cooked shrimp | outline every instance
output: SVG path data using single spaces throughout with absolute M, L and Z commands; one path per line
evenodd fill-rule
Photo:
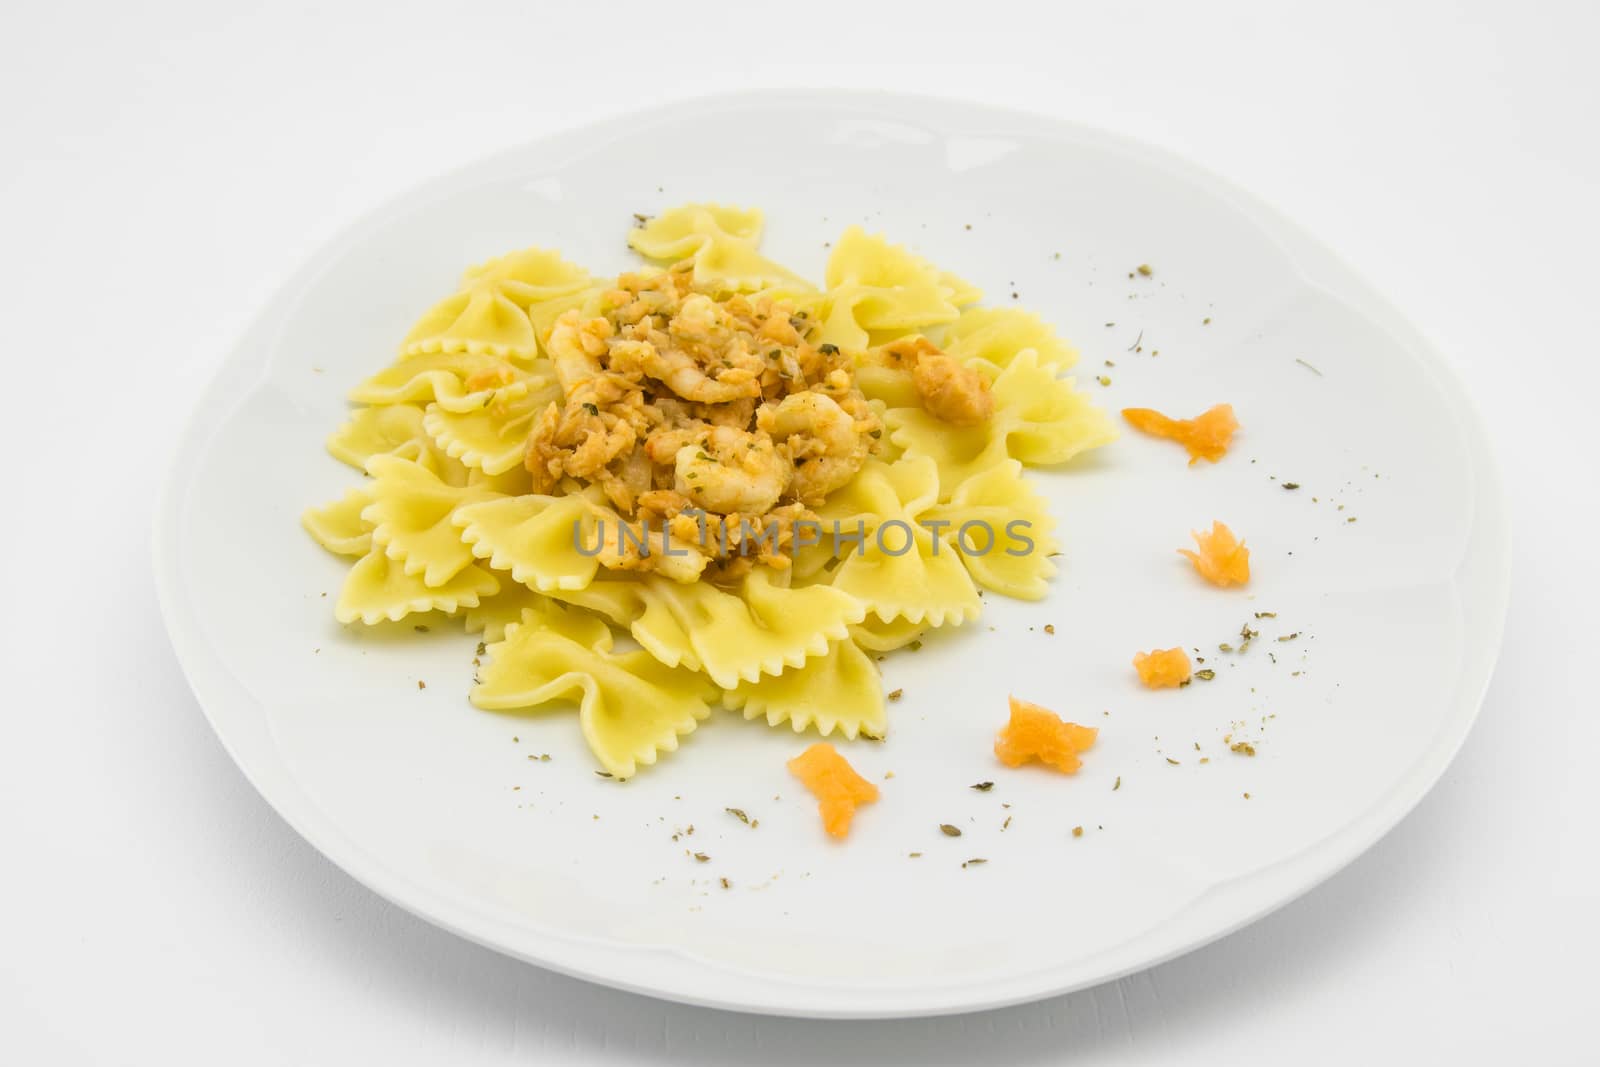
M 674 488 L 704 510 L 724 514 L 736 512 L 760 515 L 772 508 L 788 486 L 792 471 L 789 458 L 776 447 L 771 437 L 761 432 L 753 433 L 728 427 L 713 427 L 701 445 L 687 444 L 676 453 Z
M 738 365 L 731 361 L 715 375 L 688 351 L 674 347 L 663 349 L 649 344 L 639 355 L 639 363 L 645 374 L 665 385 L 680 397 L 695 402 L 720 404 L 760 395 L 759 372 L 764 368 Z
M 789 564 L 795 518 L 854 475 L 883 432 L 879 415 L 855 384 L 853 358 L 830 344 L 812 344 L 806 336 L 816 328 L 810 312 L 769 294 L 721 296 L 695 287 L 691 263 L 621 276 L 598 297 L 598 315 L 570 311 L 554 322 L 546 348 L 563 395 L 533 420 L 525 461 L 537 493 L 572 492 L 572 486 L 595 486 L 627 521 L 662 521 L 716 559 L 719 578 L 730 578 L 754 563 L 779 568 Z M 651 562 L 650 552 L 632 552 L 619 541 L 606 552 L 608 568 L 661 570 L 682 565 Z M 730 560 L 747 547 L 760 551 Z
M 938 352 L 921 354 L 913 370 L 913 382 L 925 408 L 934 416 L 958 426 L 976 425 L 985 421 L 993 414 L 994 402 L 988 381 L 975 370 L 961 365 L 954 357 Z
M 624 513 L 632 513 L 641 495 L 652 492 L 653 468 L 648 456 L 643 450 L 635 449 L 630 445 L 629 450 L 618 459 L 596 473 L 595 480 L 615 506 Z
M 819 392 L 793 393 L 777 405 L 766 405 L 757 412 L 757 425 L 781 443 L 795 465 L 787 496 L 808 504 L 820 503 L 828 493 L 844 485 L 858 472 L 868 453 L 871 437 L 836 401 Z
M 697 444 L 705 439 L 711 432 L 710 427 L 703 423 L 692 421 L 684 425 L 662 428 L 651 432 L 646 439 L 645 450 L 652 462 L 660 464 L 674 463 L 678 453 L 687 446 Z
M 601 538 L 595 558 L 601 566 L 611 570 L 649 572 L 658 573 L 675 581 L 687 583 L 695 581 L 708 564 L 708 557 L 691 541 L 685 544 L 681 538 L 673 537 L 671 543 L 672 552 L 667 552 L 667 532 L 657 523 L 628 523 L 615 516 L 606 516 L 599 524 Z
M 869 360 L 876 364 L 892 368 L 911 371 L 913 384 L 925 408 L 936 417 L 958 426 L 977 425 L 992 416 L 994 404 L 988 381 L 981 374 L 941 351 L 924 337 L 913 336 L 885 344 L 869 354 Z
M 555 443 L 555 435 L 560 423 L 561 410 L 558 404 L 552 401 L 536 420 L 530 432 L 524 458 L 524 465 L 531 475 L 533 493 L 540 494 L 552 493 L 560 480 L 562 451 Z
M 607 353 L 607 341 L 614 332 L 611 323 L 604 318 L 584 318 L 575 310 L 568 310 L 557 319 L 550 338 L 549 347 L 552 364 L 565 393 L 570 396 L 580 385 L 599 376 L 603 371 L 602 358 Z

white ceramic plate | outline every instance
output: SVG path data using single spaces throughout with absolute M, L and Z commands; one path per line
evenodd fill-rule
M 535 963 L 607 984 L 689 1002 L 766 1013 L 845 1017 L 931 1014 L 1005 1005 L 1098 983 L 1206 943 L 1285 903 L 1347 863 L 1399 820 L 1437 779 L 1472 724 L 1499 645 L 1509 573 L 1505 508 L 1481 426 L 1440 358 L 1397 314 L 1320 246 L 1250 196 L 1159 151 L 1052 120 L 948 102 L 868 94 L 790 93 L 705 99 L 548 138 L 441 178 L 347 231 L 290 280 L 227 359 L 189 427 L 160 513 L 156 564 L 168 628 L 190 682 L 224 744 L 265 798 L 320 851 L 375 891 L 445 928 Z M 631 217 L 692 199 L 763 207 L 770 255 L 816 279 L 840 229 L 861 222 L 983 286 L 992 305 L 1018 302 L 1045 315 L 1084 350 L 1078 375 L 1107 408 L 1141 404 L 1184 414 L 1229 400 L 1245 426 L 1223 463 L 1187 468 L 1177 446 L 1130 434 L 1069 470 L 1037 474 L 1060 519 L 1066 564 L 1047 601 L 1026 605 L 989 595 L 983 620 L 883 663 L 888 687 L 903 688 L 888 741 L 845 749 L 883 792 L 842 845 L 821 834 L 814 805 L 782 764 L 811 740 L 720 712 L 674 754 L 623 785 L 596 777 L 572 714 L 485 714 L 466 703 L 475 639 L 439 626 L 424 638 L 403 624 L 378 637 L 339 627 L 331 611 L 345 565 L 310 542 L 296 516 L 357 480 L 321 447 L 345 413 L 344 391 L 386 361 L 411 321 L 471 263 L 528 243 L 554 247 L 600 274 L 633 262 L 622 241 Z M 1102 728 L 1077 777 L 998 767 L 990 749 L 1011 692 Z M 1214 517 L 1230 523 L 1252 546 L 1254 579 L 1245 593 L 1200 584 L 1174 550 Z M 1129 668 L 1134 651 L 1177 644 L 1199 649 L 1218 676 L 1179 691 L 1143 692 Z M 1216 652 L 1247 622 L 1262 633 L 1246 654 Z M 1252 742 L 1256 756 L 1231 752 L 1225 738 Z

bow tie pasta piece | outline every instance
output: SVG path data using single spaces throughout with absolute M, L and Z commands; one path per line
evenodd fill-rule
M 693 731 L 709 714 L 715 691 L 697 672 L 666 666 L 644 651 L 613 654 L 609 634 L 599 640 L 576 640 L 552 627 L 550 617 L 530 610 L 521 621 L 507 627 L 505 637 L 487 649 L 489 657 L 469 697 L 476 706 L 489 710 L 532 709 L 577 695 L 581 727 L 587 744 L 604 769 L 619 779 L 633 776 L 640 764 L 653 765 L 659 753 L 676 750 L 679 738 Z
M 438 406 L 430 406 L 423 419 L 423 427 L 441 449 L 466 465 L 490 475 L 501 475 L 522 465 L 533 421 L 551 404 L 562 398 L 561 385 L 551 376 L 539 376 L 507 386 L 493 393 L 482 407 L 468 411 L 450 411 Z
M 816 542 L 797 544 L 789 571 L 791 585 L 832 584 L 844 559 L 859 548 L 855 534 L 860 530 L 870 531 L 881 517 L 892 518 L 902 510 L 917 514 L 935 502 L 937 485 L 928 481 L 924 464 L 901 466 L 895 458 L 880 454 L 879 460 L 867 462 L 875 473 L 869 478 L 856 477 L 829 495 L 816 513 L 819 527 Z
M 533 490 L 531 475 L 524 467 L 515 467 L 496 475 L 490 475 L 480 470 L 468 468 L 465 483 L 469 487 L 484 490 L 488 495 L 509 496 L 519 496 L 531 494 Z
M 951 274 L 940 270 L 901 246 L 892 244 L 880 235 L 869 235 L 859 226 L 851 226 L 838 238 L 825 269 L 825 285 L 830 290 L 852 284 L 878 289 L 916 288 L 926 286 L 942 290 L 942 298 L 953 304 L 965 305 L 981 299 L 981 291 Z
M 840 566 L 832 587 L 863 602 L 876 617 L 889 623 L 901 619 L 931 628 L 947 625 L 957 626 L 978 617 L 982 608 L 973 583 L 958 554 L 945 546 L 935 555 L 931 534 L 921 527 L 894 524 L 885 536 L 886 550 L 873 541 L 861 554 L 849 556 Z
M 964 308 L 982 299 L 984 291 L 948 271 L 938 270 L 939 283 L 947 290 L 947 299 L 959 308 Z
M 587 270 L 563 259 L 558 252 L 536 248 L 529 248 L 493 259 L 464 271 L 460 290 L 469 292 L 481 288 L 493 288 L 523 309 L 573 295 L 594 286 Z
M 917 389 L 912 371 L 903 367 L 897 367 L 875 362 L 858 361 L 854 368 L 855 382 L 868 399 L 882 404 L 887 409 L 922 406 L 922 398 Z
M 688 633 L 673 614 L 668 600 L 654 594 L 648 579 L 612 575 L 598 578 L 583 588 L 551 590 L 550 595 L 561 601 L 593 611 L 630 632 L 630 636 L 657 659 L 669 666 L 682 666 L 696 672 L 702 668 Z
M 886 622 L 873 615 L 869 615 L 861 623 L 850 628 L 851 639 L 863 649 L 881 653 L 897 650 L 919 640 L 927 631 L 927 625 L 911 622 L 903 618 Z
M 861 734 L 881 739 L 886 733 L 887 720 L 881 680 L 873 661 L 850 639 L 835 642 L 827 654 L 809 659 L 803 666 L 752 682 L 745 682 L 723 695 L 724 704 L 732 710 L 742 710 L 746 721 L 764 717 L 769 726 L 777 726 L 787 721 L 797 734 L 814 726 L 823 737 L 838 729 L 851 741 Z
M 477 606 L 469 608 L 463 613 L 465 633 L 483 635 L 483 640 L 490 643 L 502 640 L 508 626 L 519 621 L 527 610 L 544 610 L 551 602 L 543 595 L 518 582 L 503 583 L 499 592 L 481 600 Z M 594 619 L 574 609 L 566 608 L 574 617 Z
M 1076 363 L 1079 354 L 1076 348 L 1059 338 L 1053 327 L 1032 313 L 1018 308 L 969 308 L 947 327 L 942 347 L 945 353 L 964 361 L 977 357 L 1002 368 L 1007 366 L 1016 355 L 1031 348 L 1036 354 L 1039 365 L 1064 370 Z
M 426 405 L 433 401 L 448 411 L 467 412 L 482 408 L 501 389 L 530 377 L 527 369 L 502 356 L 462 351 L 446 351 L 404 356 L 353 389 L 349 395 L 355 403 L 378 405 L 403 404 Z
M 1043 499 L 1025 481 L 1020 463 L 1010 459 L 968 478 L 958 486 L 948 503 L 927 509 L 923 521 L 945 521 L 944 543 L 957 551 L 975 581 L 989 590 L 1020 599 L 1039 600 L 1048 593 L 1048 580 L 1057 572 L 1051 557 L 1059 548 L 1051 533 L 1055 525 Z
M 336 554 L 359 557 L 365 555 L 372 547 L 372 524 L 362 518 L 362 511 L 374 501 L 370 487 L 362 486 L 347 491 L 341 499 L 325 506 L 309 508 L 302 515 L 302 525 L 319 544 Z
M 408 404 L 397 404 L 388 406 L 360 408 L 328 438 L 327 447 L 332 456 L 360 470 L 372 455 L 389 453 L 413 441 L 425 440 L 427 436 L 423 426 L 423 408 Z
M 373 525 L 372 540 L 391 559 L 402 563 L 406 575 L 422 574 L 425 586 L 441 586 L 474 561 L 473 550 L 463 542 L 460 531 L 452 519 L 458 508 L 490 497 L 488 489 L 449 486 L 420 464 L 394 456 L 383 455 L 370 458 L 366 467 L 374 480 L 369 489 L 373 499 L 360 516 Z
M 691 258 L 695 285 L 723 292 L 748 292 L 776 288 L 808 291 L 813 288 L 807 281 L 759 254 L 757 247 L 764 223 L 761 212 L 709 204 L 689 204 L 666 212 L 629 232 L 628 244 L 647 258 L 670 264 Z
M 433 353 L 467 353 L 533 359 L 537 353 L 537 343 L 532 324 L 526 311 L 493 285 L 453 294 L 437 303 L 414 326 L 401 345 L 401 356 L 411 357 Z
M 818 531 L 818 541 L 795 547 L 789 572 L 790 585 L 796 587 L 816 584 L 831 585 L 839 560 L 834 554 L 829 528 Z
M 360 408 L 327 440 L 327 448 L 334 458 L 363 471 L 367 461 L 374 455 L 390 454 L 417 461 L 451 485 L 466 485 L 467 469 L 437 446 L 424 427 L 424 410 L 409 403 Z
M 864 619 L 864 607 L 853 598 L 822 585 L 794 588 L 775 584 L 766 568 L 757 568 L 747 575 L 736 594 L 706 582 L 680 583 L 652 574 L 637 580 L 599 580 L 583 589 L 556 593 L 560 599 L 594 610 L 629 630 L 631 636 L 661 662 L 705 672 L 724 690 L 733 690 L 741 681 L 756 682 L 763 674 L 778 675 L 828 651 L 829 643 L 847 637 L 849 626 Z
M 854 350 L 926 327 L 955 321 L 960 317 L 959 303 L 977 299 L 982 294 L 965 283 L 878 236 L 867 235 L 860 227 L 850 227 L 839 237 L 824 274 L 827 288 L 822 314 L 823 327 L 818 340 Z
M 492 260 L 465 272 L 460 290 L 433 306 L 412 329 L 400 346 L 403 357 L 434 353 L 468 353 L 531 360 L 537 355 L 538 342 L 532 309 L 571 297 L 593 286 L 587 271 L 562 259 L 557 253 L 531 248 Z
M 990 378 L 995 411 L 987 421 L 973 426 L 956 427 L 919 408 L 890 409 L 885 416 L 892 440 L 910 456 L 932 457 L 938 465 L 943 496 L 947 498 L 967 479 L 1009 457 L 1031 466 L 1059 464 L 1116 438 L 1116 430 L 1106 415 L 1074 388 L 1071 378 L 1058 378 L 1050 368 L 1039 366 L 1037 355 L 1030 350 L 1018 354 L 1004 369 L 978 360 L 969 364 Z
M 468 504 L 454 513 L 453 522 L 461 528 L 461 538 L 478 558 L 487 559 L 492 569 L 511 572 L 513 579 L 547 593 L 557 590 L 582 589 L 594 580 L 599 564 L 595 554 L 584 554 L 578 547 L 596 545 L 600 512 L 590 495 L 576 494 L 558 497 L 532 494 Z
M 829 291 L 823 303 L 821 314 L 823 324 L 817 339 L 819 343 L 830 343 L 851 351 L 858 351 L 955 318 L 960 312 L 944 295 L 941 286 L 910 286 L 891 289 L 882 289 L 850 284 Z
M 817 512 L 826 525 L 837 523 L 853 527 L 857 519 L 868 524 L 884 519 L 918 516 L 937 502 L 939 489 L 937 466 L 924 458 L 913 457 L 891 462 L 869 459 L 856 478 L 829 496 Z
M 526 633 L 530 630 L 548 630 L 587 648 L 593 648 L 610 653 L 613 643 L 610 624 L 596 614 L 568 605 L 522 585 L 522 609 L 515 619 L 507 619 L 506 628 L 496 640 L 505 640 L 516 626 Z
M 890 465 L 870 460 L 852 483 L 829 500 L 822 513 L 830 520 L 840 521 L 846 534 L 863 531 L 861 546 L 849 545 L 829 587 L 858 599 L 883 623 L 901 619 L 930 628 L 973 620 L 982 611 L 976 588 L 958 553 L 945 544 L 936 545 L 931 531 L 920 524 L 922 513 L 936 501 L 939 484 L 939 470 L 930 458 L 907 458 Z
M 854 598 L 828 586 L 788 588 L 775 584 L 766 568 L 757 568 L 745 577 L 737 596 L 706 582 L 683 584 L 652 576 L 643 582 L 646 596 L 663 602 L 680 631 L 687 634 L 692 657 L 722 690 L 733 689 L 741 680 L 754 682 L 764 674 L 778 674 L 828 652 L 829 642 L 845 639 L 849 625 L 862 621 L 865 608 Z M 634 637 L 647 648 L 666 639 L 660 632 Z
M 490 572 L 475 564 L 467 566 L 442 585 L 434 587 L 427 586 L 420 575 L 407 575 L 400 564 L 388 557 L 382 548 L 374 546 L 348 573 L 336 605 L 335 616 L 342 623 L 362 622 L 372 626 L 384 620 L 397 621 L 409 614 L 437 610 L 452 614 L 463 608 L 476 607 L 482 598 L 497 593 L 500 581 Z
M 715 204 L 686 204 L 665 212 L 632 229 L 628 238 L 628 244 L 645 257 L 666 262 L 677 262 L 692 255 L 700 249 L 708 236 L 720 236 L 752 243 L 759 242 L 764 226 L 763 213 L 757 209 L 747 209 Z

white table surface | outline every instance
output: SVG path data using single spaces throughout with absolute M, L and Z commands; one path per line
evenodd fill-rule
M 1593 816 L 1600 811 L 1600 704 L 1588 674 L 1599 646 L 1593 417 L 1600 391 L 1594 310 L 1600 285 L 1600 79 L 1593 61 L 1600 11 L 1593 3 L 1284 3 L 968 4 L 959 20 L 856 2 L 774 6 L 677 3 L 491 5 L 9 4 L 0 15 L 0 271 L 8 449 L 0 537 L 8 611 L 0 612 L 0 1041 L 7 1063 L 771 1063 L 1336 1063 L 1341 1062 L 1592 1063 L 1600 873 Z M 252 791 L 213 738 L 172 657 L 154 603 L 148 544 L 153 497 L 179 424 L 232 340 L 281 279 L 328 236 L 376 204 L 437 172 L 545 131 L 652 102 L 739 86 L 882 86 L 1024 106 L 1119 130 L 1174 149 L 1248 186 L 1328 240 L 1438 341 L 1478 399 L 1507 471 L 1518 543 L 1508 639 L 1479 724 L 1440 786 L 1385 841 L 1321 888 L 1243 932 L 1143 975 L 1033 1006 L 942 1020 L 836 1024 L 763 1019 L 669 1005 L 560 978 L 458 940 L 380 901 L 306 846 Z

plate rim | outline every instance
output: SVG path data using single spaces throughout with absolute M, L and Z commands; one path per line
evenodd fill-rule
M 437 174 L 384 201 L 326 237 L 274 290 L 226 352 L 172 446 L 157 502 L 151 543 L 157 598 L 165 627 L 186 682 L 221 745 L 264 801 L 319 853 L 365 887 L 416 917 L 493 950 L 569 976 L 632 993 L 715 1009 L 805 1018 L 872 1019 L 944 1015 L 995 1009 L 1077 991 L 1159 965 L 1226 936 L 1299 898 L 1365 853 L 1413 810 L 1453 761 L 1477 719 L 1502 648 L 1511 584 L 1511 524 L 1500 467 L 1477 402 L 1440 349 L 1344 258 L 1264 198 L 1174 151 L 1118 132 L 1043 112 L 952 97 L 873 90 L 784 88 L 745 90 L 681 97 L 642 110 L 610 113 L 541 134 Z M 825 981 L 775 978 L 760 981 L 693 956 L 642 946 L 613 945 L 539 926 L 521 926 L 519 945 L 506 944 L 500 919 L 461 907 L 379 863 L 333 824 L 285 770 L 245 747 L 217 709 L 228 673 L 186 604 L 181 553 L 183 502 L 206 441 L 268 371 L 272 325 L 342 250 L 389 219 L 531 149 L 612 137 L 674 115 L 757 106 L 830 108 L 889 113 L 911 121 L 929 121 L 941 109 L 972 118 L 1020 124 L 1040 135 L 1066 136 L 1129 154 L 1145 164 L 1171 170 L 1318 256 L 1349 284 L 1339 295 L 1362 318 L 1382 323 L 1426 370 L 1463 433 L 1474 494 L 1468 548 L 1451 581 L 1458 595 L 1469 582 L 1479 591 L 1465 602 L 1485 615 L 1466 630 L 1483 636 L 1483 654 L 1469 656 L 1438 731 L 1427 748 L 1377 803 L 1288 858 L 1215 886 L 1156 925 L 1101 954 L 1004 979 L 907 990 L 898 987 L 830 989 Z M 665 974 L 721 974 L 724 992 L 713 994 L 637 974 L 642 969 Z M 1224 897 L 1252 885 L 1264 903 L 1231 908 Z M 1468 563 L 1483 556 L 1482 573 L 1468 576 Z M 1102 957 L 1115 957 L 1098 970 L 1086 965 Z

